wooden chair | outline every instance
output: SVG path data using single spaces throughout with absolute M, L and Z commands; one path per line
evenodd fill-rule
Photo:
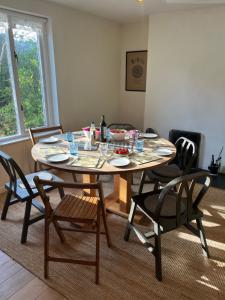
M 147 176 L 154 184 L 154 188 L 156 191 L 161 183 L 167 183 L 171 181 L 171 180 L 175 178 L 189 173 L 196 158 L 197 152 L 197 148 L 194 142 L 184 137 L 180 137 L 175 144 L 177 151 L 176 156 L 172 163 L 158 167 L 150 171 L 143 172 L 139 189 L 139 194 L 142 193 L 143 188 Z
M 31 139 L 31 141 L 33 146 L 37 143 L 39 139 L 47 136 L 59 134 L 63 134 L 64 132 L 64 131 L 61 125 L 49 127 L 39 128 L 31 128 L 30 127 L 29 132 Z M 36 160 L 34 163 L 34 172 L 37 172 L 38 168 L 38 163 Z M 73 178 L 74 182 L 77 182 L 76 174 L 72 173 Z M 42 169 L 41 165 L 40 168 L 41 169 Z
M 30 128 L 29 131 L 30 136 L 31 140 L 33 146 L 37 143 L 39 139 L 44 137 L 56 134 L 62 134 L 64 133 L 63 129 L 61 125 L 57 125 L 59 126 L 46 127 L 40 128 Z M 37 172 L 38 168 L 38 162 L 35 161 L 34 166 L 34 171 Z
M 193 233 L 200 238 L 204 256 L 209 257 L 209 253 L 202 223 L 203 212 L 198 207 L 209 187 L 211 179 L 207 172 L 200 172 L 194 174 L 186 175 L 175 179 L 166 185 L 163 189 L 141 194 L 133 197 L 127 226 L 124 237 L 124 241 L 128 241 L 132 229 L 139 239 L 144 245 L 155 257 L 156 278 L 160 281 L 162 280 L 161 253 L 161 234 L 171 231 L 178 228 L 183 225 Z M 145 214 L 153 223 L 153 232 L 148 232 L 144 234 L 133 223 L 135 214 L 137 209 Z M 200 191 L 196 191 L 196 197 L 194 192 L 196 183 L 200 179 L 204 179 L 204 183 L 201 187 Z M 195 219 L 197 227 L 196 229 L 191 223 Z M 150 243 L 149 239 L 154 238 L 154 244 Z
M 103 200 L 103 193 L 101 183 L 89 183 L 85 184 L 75 183 L 63 183 L 61 182 L 41 180 L 35 176 L 34 180 L 45 206 L 45 231 L 44 254 L 44 275 L 47 279 L 49 271 L 49 261 L 58 262 L 62 262 L 79 264 L 93 266 L 96 268 L 95 279 L 97 285 L 99 282 L 99 271 L 100 225 L 101 214 L 102 215 L 108 246 L 109 248 L 111 243 L 107 225 L 104 205 Z M 91 261 L 55 257 L 49 255 L 49 227 L 52 222 L 55 227 L 56 231 L 62 243 L 66 240 L 62 231 L 65 230 L 96 234 L 96 249 L 95 260 Z M 44 185 L 49 185 L 55 188 L 58 188 L 61 196 L 61 201 L 55 209 L 53 209 L 44 189 Z M 84 196 L 82 193 L 78 194 L 65 194 L 63 190 L 65 188 L 97 190 L 99 197 Z M 91 230 L 82 227 L 78 229 L 74 228 L 69 228 L 58 225 L 58 221 L 90 224 L 88 225 L 92 226 Z M 92 228 L 94 223 L 95 225 L 95 229 Z
M 39 194 L 36 188 L 32 188 L 29 183 L 38 173 L 29 174 L 25 176 L 23 172 L 14 159 L 4 152 L 0 151 L 0 162 L 7 173 L 9 177 L 9 182 L 5 184 L 5 188 L 7 192 L 6 197 L 1 216 L 1 220 L 5 220 L 6 218 L 9 206 L 10 206 L 18 202 L 26 202 L 21 239 L 21 243 L 25 243 L 27 241 L 28 227 L 32 224 L 44 218 L 44 214 L 45 210 L 41 203 L 35 199 Z M 33 205 L 40 213 L 39 215 L 33 218 L 30 218 L 31 208 Z M 51 191 L 55 187 L 48 186 L 44 186 L 45 191 Z M 54 180 L 62 181 L 61 179 L 55 175 L 51 174 Z M 16 198 L 12 199 L 13 195 Z

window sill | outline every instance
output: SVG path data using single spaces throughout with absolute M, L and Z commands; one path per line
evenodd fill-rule
M 30 138 L 30 137 L 26 135 L 27 136 L 20 136 L 14 137 L 7 139 L 6 139 L 2 141 L 0 139 L 0 147 L 2 146 L 6 146 L 12 144 L 18 143 L 29 140 Z

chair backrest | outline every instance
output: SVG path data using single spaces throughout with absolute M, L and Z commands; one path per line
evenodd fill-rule
M 33 192 L 22 170 L 21 169 L 12 157 L 2 151 L 0 151 L 0 162 L 5 170 L 9 177 L 9 185 L 11 190 L 16 194 L 17 189 L 18 179 L 21 179 L 21 183 L 23 183 L 29 195 L 33 195 Z
M 64 133 L 63 129 L 61 125 L 57 125 L 59 126 L 46 127 L 40 128 L 30 128 L 29 131 L 31 139 L 33 145 L 36 144 L 36 143 L 40 137 L 44 137 L 49 136 L 55 134 L 60 134 Z
M 113 123 L 109 125 L 108 124 L 108 128 L 113 129 L 122 129 L 127 130 L 127 131 L 136 129 L 133 125 L 126 123 Z
M 197 152 L 197 147 L 194 142 L 184 137 L 180 137 L 176 142 L 175 144 L 177 151 L 177 153 L 175 159 L 174 158 L 173 163 L 176 163 L 183 172 L 183 174 L 187 174 L 191 169 L 196 158 Z
M 144 132 L 149 133 L 158 134 L 156 130 L 152 128 L 146 128 L 146 131 Z
M 103 206 L 104 208 L 104 197 L 103 192 L 102 185 L 100 182 L 92 183 L 74 183 L 58 181 L 50 180 L 43 180 L 41 179 L 37 176 L 35 176 L 34 179 L 35 184 L 43 202 L 45 207 L 45 217 L 48 217 L 51 213 L 53 209 L 52 208 L 50 202 L 50 198 L 47 194 L 44 188 L 45 185 L 56 188 L 58 188 L 61 199 L 64 195 L 64 188 L 75 189 L 82 189 L 82 190 L 86 189 L 93 190 L 97 190 L 99 195 L 99 199 L 98 204 Z
M 211 182 L 211 178 L 208 172 L 200 172 L 191 174 L 179 177 L 169 182 L 162 190 L 159 195 L 158 204 L 155 212 L 157 221 L 160 219 L 161 213 L 162 208 L 167 195 L 172 193 L 174 197 L 174 201 L 176 201 L 176 215 L 175 213 L 176 221 L 176 226 L 178 227 L 183 224 L 190 222 L 193 218 L 193 213 L 198 207 L 209 187 Z M 196 185 L 200 180 L 204 182 L 203 185 L 198 185 L 196 189 Z M 182 210 L 185 206 L 185 211 Z M 187 203 L 182 203 L 184 201 Z M 185 218 L 183 217 L 185 214 Z
M 174 144 L 180 137 L 184 137 L 194 142 L 197 147 L 197 155 L 195 160 L 193 163 L 193 167 L 196 168 L 198 167 L 198 163 L 199 153 L 201 142 L 201 133 L 197 132 L 182 130 L 175 129 L 171 129 L 169 132 L 169 141 L 170 141 Z

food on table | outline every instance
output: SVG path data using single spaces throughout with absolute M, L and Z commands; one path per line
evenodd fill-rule
M 127 131 L 122 129 L 110 129 L 110 132 L 111 140 L 124 140 L 125 138 L 125 134 L 126 136 Z
M 128 155 L 129 154 L 129 150 L 126 148 L 119 148 L 114 151 L 116 153 L 114 154 L 123 155 Z

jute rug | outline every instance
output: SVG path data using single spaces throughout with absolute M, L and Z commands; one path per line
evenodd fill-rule
M 163 282 L 158 282 L 155 278 L 154 259 L 132 234 L 129 242 L 124 242 L 123 237 L 126 220 L 112 214 L 108 215 L 108 221 L 113 243 L 113 247 L 109 249 L 106 243 L 105 236 L 101 235 L 101 250 L 100 283 L 97 287 L 94 282 L 94 268 L 92 267 L 60 263 L 50 263 L 50 279 L 44 281 L 43 274 L 43 221 L 32 225 L 29 230 L 28 241 L 26 245 L 20 245 L 20 239 L 24 209 L 24 204 L 18 204 L 10 207 L 6 221 L 0 221 L 0 249 L 6 253 L 53 288 L 69 299 L 93 300 L 98 299 L 205 299 L 225 299 L 225 191 L 211 188 L 202 204 L 205 213 L 204 224 L 210 252 L 211 260 L 203 257 L 199 240 L 184 228 L 164 235 L 162 239 L 162 252 Z M 52 227 L 51 234 L 51 248 L 53 253 L 59 255 L 63 254 L 74 258 L 91 258 L 95 253 L 95 239 L 93 235 L 74 233 L 66 233 L 67 241 L 66 245 L 62 246 Z

